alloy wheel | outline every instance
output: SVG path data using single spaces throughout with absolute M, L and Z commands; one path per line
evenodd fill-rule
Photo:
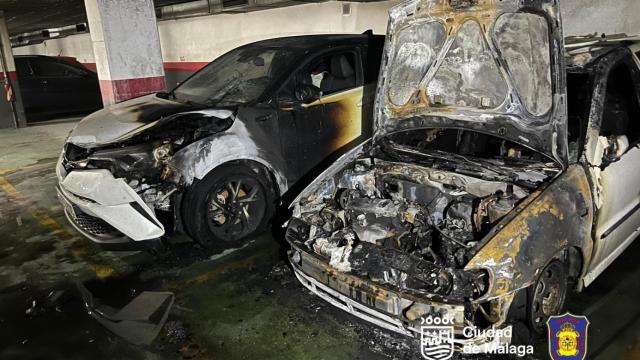
M 219 238 L 229 241 L 237 241 L 254 231 L 261 223 L 266 213 L 266 198 L 263 186 L 255 179 L 249 176 L 241 175 L 236 175 L 221 182 L 210 192 L 207 201 L 207 217 L 210 230 Z

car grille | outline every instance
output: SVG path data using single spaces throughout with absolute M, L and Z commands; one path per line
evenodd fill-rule
M 109 224 L 103 220 L 83 213 L 76 209 L 76 214 L 72 216 L 74 221 L 79 228 L 97 237 L 111 238 L 112 237 L 119 237 L 123 236 L 119 231 Z

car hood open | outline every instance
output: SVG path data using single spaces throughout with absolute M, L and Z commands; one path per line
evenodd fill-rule
M 443 127 L 469 129 L 501 137 L 545 154 L 562 164 L 567 164 L 567 139 L 566 78 L 564 73 L 563 42 L 558 6 L 554 0 L 418 0 L 403 3 L 391 9 L 382 70 L 376 100 L 376 137 L 406 129 Z

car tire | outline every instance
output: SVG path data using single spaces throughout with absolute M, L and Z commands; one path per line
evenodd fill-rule
M 569 288 L 569 270 L 566 262 L 559 259 L 552 259 L 545 267 L 536 280 L 534 284 L 516 294 L 508 316 L 510 322 L 513 326 L 513 336 L 512 343 L 517 345 L 533 343 L 537 337 L 545 333 L 547 320 L 551 316 L 560 314 L 563 309 Z
M 247 239 L 260 233 L 265 230 L 274 211 L 275 195 L 271 181 L 265 175 L 243 164 L 229 164 L 217 168 L 187 190 L 183 203 L 183 223 L 188 234 L 203 247 L 211 249 L 222 249 L 239 247 L 246 243 Z

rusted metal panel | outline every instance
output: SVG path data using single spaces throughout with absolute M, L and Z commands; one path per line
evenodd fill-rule
M 391 9 L 385 55 L 377 94 L 376 109 L 377 136 L 402 129 L 437 127 L 463 127 L 497 135 L 543 152 L 566 165 L 567 155 L 566 130 L 566 80 L 564 72 L 563 42 L 560 18 L 556 1 L 506 1 L 484 0 L 471 1 L 424 0 L 406 2 Z M 524 67 L 522 59 L 538 59 Z M 523 54 L 520 44 L 532 44 Z
M 487 240 L 474 257 L 469 262 L 465 269 L 487 269 L 495 281 L 483 299 L 498 297 L 531 285 L 548 262 L 556 256 L 565 257 L 564 251 L 571 247 L 579 248 L 586 266 L 591 259 L 593 248 L 593 241 L 591 234 L 594 214 L 590 187 L 586 173 L 580 165 L 572 165 L 557 179 L 538 195 L 533 195 L 533 201 L 520 207 L 520 211 L 511 219 L 507 219 L 487 236 Z

